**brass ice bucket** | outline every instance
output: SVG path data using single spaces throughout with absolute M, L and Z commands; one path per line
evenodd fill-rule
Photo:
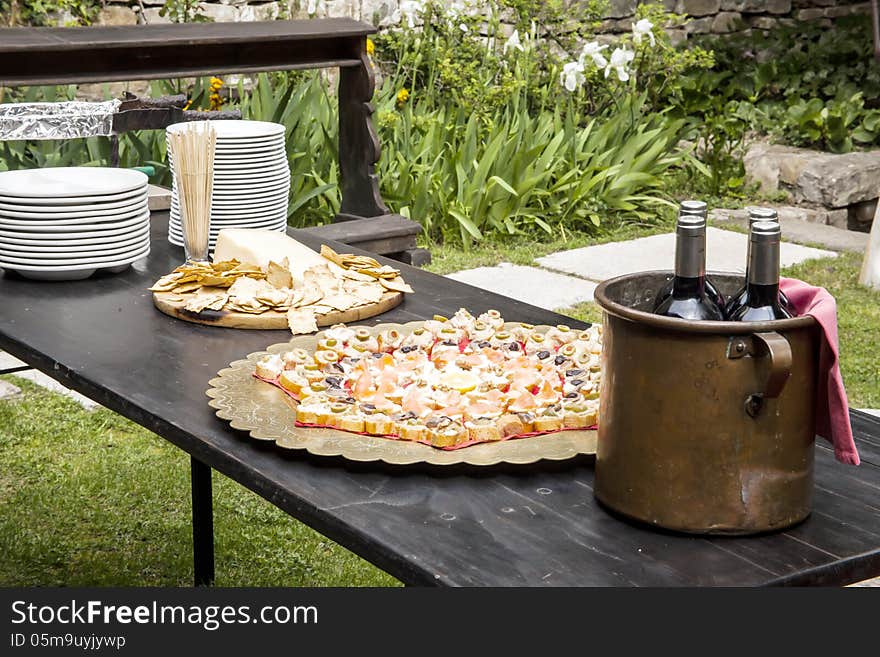
M 646 272 L 610 279 L 596 288 L 595 299 L 604 311 L 603 372 L 594 494 L 605 506 L 627 517 L 667 529 L 698 534 L 749 534 L 781 529 L 801 521 L 810 513 L 813 484 L 814 430 L 819 331 L 811 316 L 768 322 L 695 322 L 650 314 L 655 294 L 671 276 L 671 272 Z M 711 276 L 723 294 L 733 294 L 743 278 L 715 273 Z

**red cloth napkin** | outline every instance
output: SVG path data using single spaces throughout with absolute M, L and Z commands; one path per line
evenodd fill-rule
M 824 333 L 820 348 L 817 399 L 816 433 L 830 442 L 833 446 L 837 461 L 858 466 L 860 459 L 853 438 L 849 415 L 848 402 L 839 366 L 836 300 L 825 288 L 811 286 L 797 279 L 780 278 L 780 288 L 788 298 L 791 309 L 797 315 L 809 315 L 815 318 Z

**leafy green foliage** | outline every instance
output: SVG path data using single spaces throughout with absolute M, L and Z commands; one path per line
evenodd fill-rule
M 168 18 L 171 22 L 176 23 L 211 22 L 213 19 L 203 13 L 204 9 L 204 3 L 200 0 L 165 0 L 165 1 L 159 12 L 160 16 Z
M 94 21 L 103 5 L 102 0 L 0 0 L 0 17 L 4 26 L 28 25 L 33 26 L 72 26 L 89 25 Z
M 716 64 L 712 71 L 687 73 L 681 93 L 669 96 L 678 114 L 697 118 L 704 122 L 725 123 L 724 133 L 734 146 L 746 131 L 754 130 L 793 144 L 840 152 L 880 144 L 880 66 L 873 60 L 870 21 L 860 16 L 837 20 L 833 28 L 827 29 L 808 23 L 775 30 L 768 35 L 755 30 L 746 36 L 703 41 L 713 48 Z

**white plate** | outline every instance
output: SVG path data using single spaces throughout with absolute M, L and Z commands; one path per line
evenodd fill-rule
M 148 207 L 147 196 L 139 197 L 122 203 L 110 204 L 106 206 L 83 206 L 87 208 L 61 212 L 43 211 L 36 211 L 24 212 L 16 210 L 9 210 L 0 204 L 0 219 L 20 219 L 42 221 L 55 221 L 61 219 L 69 219 L 85 217 L 100 217 L 117 215 L 139 209 L 144 212 Z M 78 206 L 67 206 L 74 208 Z
M 212 217 L 215 213 L 219 216 L 229 216 L 230 214 L 251 213 L 261 213 L 287 207 L 288 203 L 287 194 L 280 194 L 259 203 L 255 202 L 248 203 L 238 202 L 234 202 L 224 203 L 215 199 L 212 205 Z M 180 214 L 180 205 L 172 201 L 171 208 L 173 214 Z
M 285 149 L 286 145 L 285 141 L 283 137 L 266 138 L 232 141 L 218 142 L 215 146 L 215 155 L 237 157 L 251 155 L 262 154 Z M 166 144 L 166 154 L 173 155 L 173 149 L 167 141 Z
M 13 248 L 13 245 L 28 247 L 69 247 L 103 245 L 115 241 L 127 240 L 149 232 L 150 226 L 148 222 L 144 222 L 140 225 L 113 230 L 81 233 L 73 233 L 78 237 L 68 238 L 56 233 L 12 233 L 0 232 L 0 244 L 6 245 L 7 248 Z
M 212 224 L 211 229 L 212 234 L 218 233 L 220 229 L 237 227 L 246 228 L 254 228 L 264 226 L 275 226 L 286 222 L 286 217 L 282 216 L 260 219 L 245 219 L 228 224 Z M 173 232 L 182 235 L 182 225 L 177 223 L 169 224 L 169 232 Z
M 287 162 L 287 152 L 283 149 L 277 149 L 270 152 L 266 152 L 237 156 L 215 154 L 215 168 L 220 167 L 251 167 L 260 165 L 267 162 L 277 163 L 283 161 Z
M 253 167 L 269 162 L 274 162 L 287 161 L 287 152 L 282 145 L 274 148 L 255 151 L 252 153 L 244 151 L 232 153 L 214 153 L 214 167 L 248 166 Z M 173 169 L 174 158 L 169 151 L 168 156 L 168 164 L 169 168 Z
M 213 197 L 234 195 L 240 197 L 249 194 L 252 198 L 255 192 L 274 191 L 279 188 L 289 186 L 290 182 L 290 174 L 266 181 L 256 181 L 250 184 L 245 182 L 238 182 L 222 183 L 215 185 L 212 191 Z
M 290 181 L 280 181 L 264 188 L 245 190 L 233 190 L 223 189 L 212 193 L 212 205 L 216 207 L 226 205 L 249 207 L 275 202 L 289 194 Z M 178 195 L 172 189 L 172 203 L 176 205 L 179 201 Z
M 119 237 L 111 238 L 89 244 L 71 244 L 63 242 L 54 244 L 49 241 L 24 244 L 13 242 L 0 238 L 0 251 L 7 252 L 11 255 L 18 253 L 42 254 L 73 253 L 107 250 L 114 250 L 126 247 L 130 247 L 149 239 L 149 226 L 134 233 Z
M 228 163 L 219 163 L 215 162 L 214 170 L 215 178 L 221 176 L 226 176 L 231 174 L 244 175 L 258 174 L 262 172 L 272 172 L 289 171 L 288 162 L 286 156 L 282 156 L 269 158 L 262 157 L 248 162 L 236 163 L 232 162 Z M 169 161 L 169 166 L 173 172 L 173 162 Z
M 142 195 L 119 201 L 102 204 L 89 204 L 78 206 L 25 206 L 0 203 L 0 216 L 11 217 L 46 219 L 65 218 L 72 218 L 91 215 L 99 215 L 107 211 L 118 211 L 135 207 L 139 205 L 147 208 L 147 194 L 143 193 Z
M 78 206 L 86 204 L 95 204 L 109 202 L 123 201 L 141 196 L 147 191 L 147 184 L 129 191 L 116 194 L 50 198 L 28 198 L 0 195 L 0 203 L 21 206 L 23 210 L 34 206 L 49 207 L 63 209 L 67 206 Z
M 244 223 L 234 226 L 235 228 L 254 229 L 278 229 L 286 227 L 286 219 L 280 219 L 267 222 Z M 173 236 L 177 239 L 182 239 L 183 233 L 179 226 L 169 226 L 168 235 Z M 216 241 L 218 234 L 225 227 L 212 227 L 209 237 L 210 242 Z
M 269 220 L 282 216 L 286 216 L 287 212 L 287 208 L 283 206 L 263 211 L 247 213 L 243 212 L 233 213 L 221 215 L 212 215 L 211 220 L 213 224 L 227 226 L 240 221 Z M 180 215 L 175 213 L 170 219 L 175 225 L 181 225 L 181 220 Z
M 187 127 L 193 125 L 203 128 L 210 124 L 217 136 L 218 141 L 228 139 L 246 139 L 265 136 L 283 135 L 286 127 L 282 124 L 262 121 L 240 120 L 219 120 L 217 121 L 200 121 L 182 122 L 170 125 L 166 128 L 166 132 L 174 134 Z
M 62 198 L 117 194 L 145 187 L 149 179 L 143 172 L 128 169 L 99 167 L 59 167 L 55 168 L 31 169 L 0 172 L 0 195 L 16 198 Z
M 129 254 L 143 249 L 149 242 L 149 236 L 139 238 L 136 242 L 116 248 L 102 249 L 94 249 L 90 251 L 80 251 L 64 253 L 33 253 L 10 251 L 0 248 L 0 258 L 11 263 L 30 264 L 42 263 L 50 264 L 67 259 L 90 260 L 97 258 L 104 259 L 114 257 L 124 257 Z
M 148 211 L 146 205 L 142 204 L 132 209 L 123 210 L 116 214 L 95 215 L 66 219 L 36 220 L 20 220 L 0 216 L 0 227 L 19 229 L 26 228 L 30 229 L 36 226 L 42 226 L 62 228 L 66 226 L 113 224 L 141 215 Z
M 149 225 L 149 212 L 117 222 L 69 225 L 57 225 L 46 222 L 24 222 L 25 226 L 4 226 L 0 220 L 0 236 L 25 237 L 32 233 L 61 233 L 69 237 L 83 237 L 94 232 L 101 231 L 101 234 L 117 234 L 117 230 L 124 229 L 132 230 L 136 226 L 140 224 Z
M 143 249 L 121 256 L 112 256 L 105 258 L 72 259 L 68 261 L 60 260 L 55 260 L 49 265 L 44 262 L 11 262 L 0 256 L 0 267 L 21 271 L 51 271 L 93 268 L 97 268 L 119 266 L 133 262 L 149 254 L 150 249 L 148 242 Z
M 215 172 L 214 183 L 215 187 L 219 185 L 238 184 L 247 184 L 248 182 L 259 183 L 263 183 L 269 181 L 290 180 L 291 176 L 289 170 L 285 168 L 278 168 L 280 169 L 263 171 L 259 170 L 254 170 L 254 172 Z
M 254 180 L 250 182 L 246 179 L 233 180 L 229 181 L 225 180 L 219 181 L 215 179 L 212 191 L 213 195 L 222 194 L 234 194 L 239 195 L 251 191 L 261 191 L 265 189 L 274 188 L 289 184 L 290 180 L 289 172 L 262 180 Z M 172 184 L 172 193 L 176 192 L 176 184 Z

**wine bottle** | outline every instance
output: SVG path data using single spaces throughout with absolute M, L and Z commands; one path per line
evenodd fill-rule
M 684 222 L 686 223 L 696 217 L 702 221 L 704 234 L 707 211 L 707 205 L 705 202 L 696 200 L 686 200 L 680 202 L 678 223 Z M 705 286 L 707 295 L 714 300 L 722 310 L 725 306 L 725 300 L 723 295 L 719 291 L 709 276 L 706 276 Z M 672 295 L 673 280 L 669 280 L 665 284 L 658 292 L 655 297 L 654 306 L 656 308 L 666 299 Z
M 762 221 L 769 221 L 778 222 L 778 215 L 776 209 L 761 207 L 752 207 L 748 209 L 749 215 L 749 222 L 750 236 L 747 242 L 746 267 L 746 273 L 744 282 L 741 288 L 733 295 L 725 308 L 725 313 L 728 317 L 732 317 L 745 302 L 747 292 L 748 266 L 750 261 L 751 239 L 751 227 L 754 223 Z M 780 302 L 783 308 L 790 312 L 788 300 L 784 293 L 780 291 Z
M 765 321 L 790 318 L 792 314 L 781 305 L 779 290 L 779 272 L 780 264 L 779 251 L 781 231 L 778 221 L 759 221 L 752 224 L 750 234 L 750 243 L 746 292 L 744 302 L 729 318 L 734 321 Z
M 675 273 L 672 282 L 672 293 L 660 302 L 654 309 L 654 313 L 662 315 L 691 320 L 721 320 L 725 318 L 716 301 L 706 293 L 705 260 L 705 219 L 700 216 L 680 217 L 676 230 Z

